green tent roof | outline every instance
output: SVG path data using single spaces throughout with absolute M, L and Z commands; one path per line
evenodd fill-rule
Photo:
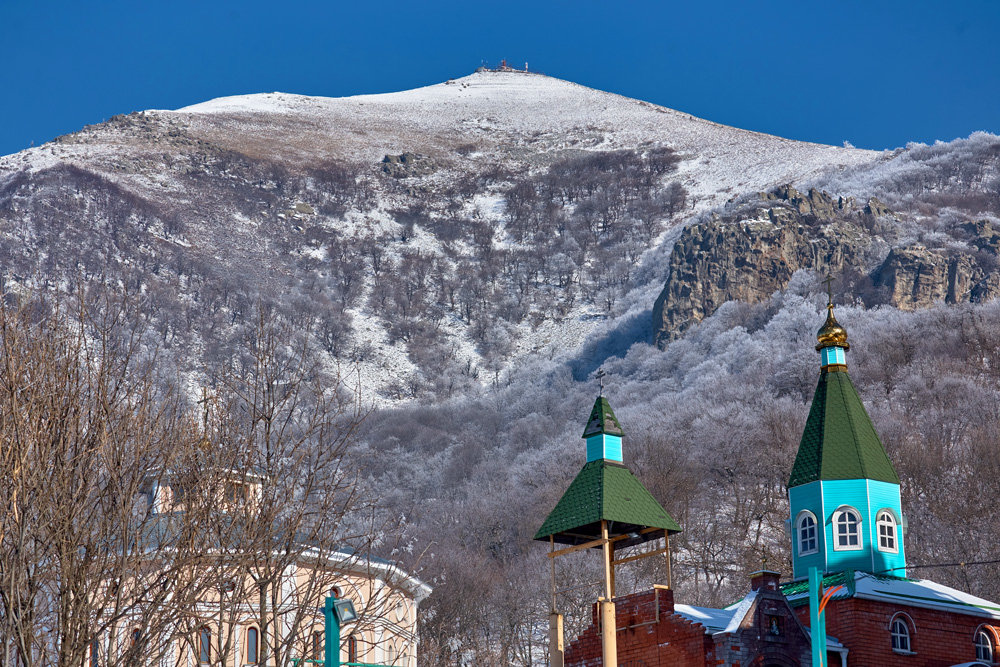
M 602 434 L 608 434 L 620 436 L 624 435 L 620 424 L 615 416 L 607 399 L 600 395 L 596 400 L 582 437 L 586 438 L 593 435 Z
M 853 384 L 845 371 L 822 370 L 821 374 L 788 484 L 789 488 L 821 480 L 848 479 L 867 479 L 899 484 L 899 478 L 891 463 Z
M 681 528 L 631 472 L 623 465 L 605 460 L 595 460 L 587 463 L 578 474 L 536 534 L 534 539 L 547 541 L 551 535 L 557 543 L 579 544 L 600 536 L 600 520 L 614 522 L 613 529 L 615 534 L 623 534 L 646 527 L 660 528 L 672 533 L 680 532 Z

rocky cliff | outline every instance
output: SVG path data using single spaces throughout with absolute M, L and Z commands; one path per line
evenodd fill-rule
M 888 303 L 907 310 L 942 302 L 983 301 L 1000 294 L 1000 277 L 996 273 L 1000 231 L 989 221 L 969 222 L 956 227 L 932 246 L 900 238 L 899 217 L 874 197 L 862 205 L 851 198 L 837 197 L 814 189 L 804 193 L 785 185 L 727 213 L 687 227 L 671 252 L 668 279 L 653 308 L 654 341 L 662 347 L 708 316 L 726 301 L 760 302 L 786 286 L 794 271 L 802 269 L 838 276 L 843 290 L 869 304 Z

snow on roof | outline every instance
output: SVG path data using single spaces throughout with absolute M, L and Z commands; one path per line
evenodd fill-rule
M 706 629 L 706 633 L 713 634 L 722 630 L 728 626 L 734 614 L 734 610 L 709 608 L 680 604 L 675 604 L 674 611 L 679 615 L 692 622 L 702 624 Z
M 757 596 L 758 591 L 751 591 L 745 598 L 724 609 L 707 608 L 680 604 L 675 604 L 674 612 L 690 621 L 704 625 L 707 634 L 723 634 L 736 632 L 740 624 L 746 616 Z
M 876 575 L 864 572 L 855 572 L 853 582 L 848 581 L 848 586 L 846 590 L 834 595 L 834 599 L 844 599 L 854 597 L 965 614 L 1000 620 L 1000 604 L 949 587 L 933 581 Z M 801 602 L 808 598 L 808 591 L 802 590 L 787 595 L 790 602 Z
M 858 573 L 856 580 L 856 597 L 895 602 L 904 602 L 913 606 L 947 610 L 955 612 L 1000 619 L 1000 606 L 996 603 L 949 587 L 929 580 L 909 579 L 882 579 L 868 573 Z

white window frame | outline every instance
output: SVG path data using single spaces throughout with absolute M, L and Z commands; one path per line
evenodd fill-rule
M 853 507 L 845 505 L 838 508 L 832 515 L 833 533 L 833 549 L 836 551 L 859 551 L 864 549 L 863 531 L 864 523 L 861 513 Z M 841 542 L 840 525 L 842 520 L 847 515 L 853 515 L 856 519 L 856 529 L 857 545 L 846 544 L 842 545 Z M 846 535 L 849 537 L 850 533 Z
M 915 626 L 911 618 L 906 614 L 902 612 L 897 612 L 891 619 L 889 624 L 890 640 L 890 645 L 894 653 L 910 655 L 916 654 L 913 650 L 913 642 L 912 638 L 915 633 Z M 902 646 L 895 646 L 898 639 L 905 639 L 905 648 Z M 901 632 L 896 629 L 900 627 L 903 628 Z
M 819 552 L 819 546 L 820 524 L 815 514 L 808 510 L 804 510 L 799 513 L 795 523 L 795 542 L 798 555 L 803 556 L 815 554 Z M 807 519 L 811 519 L 813 532 L 812 539 L 814 546 L 810 549 L 803 549 L 804 540 L 802 534 L 804 528 L 803 524 Z
M 993 664 L 995 648 L 990 634 L 984 626 L 980 626 L 976 631 L 974 638 L 974 644 L 976 652 L 976 659 L 982 661 Z M 979 641 L 981 637 L 983 641 Z
M 899 542 L 900 538 L 899 523 L 891 510 L 887 509 L 880 509 L 876 515 L 876 547 L 878 551 L 889 553 L 899 553 Z M 885 526 L 891 526 L 891 533 L 892 547 L 883 547 L 883 537 L 882 528 Z

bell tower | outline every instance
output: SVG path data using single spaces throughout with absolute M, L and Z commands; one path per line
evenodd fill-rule
M 905 577 L 906 569 L 899 478 L 847 373 L 846 352 L 850 349 L 846 330 L 837 322 L 831 297 L 828 303 L 826 320 L 817 335 L 821 366 L 819 379 L 788 485 L 792 542 L 793 578 L 806 578 L 810 567 L 816 567 L 822 572 L 855 570 Z

